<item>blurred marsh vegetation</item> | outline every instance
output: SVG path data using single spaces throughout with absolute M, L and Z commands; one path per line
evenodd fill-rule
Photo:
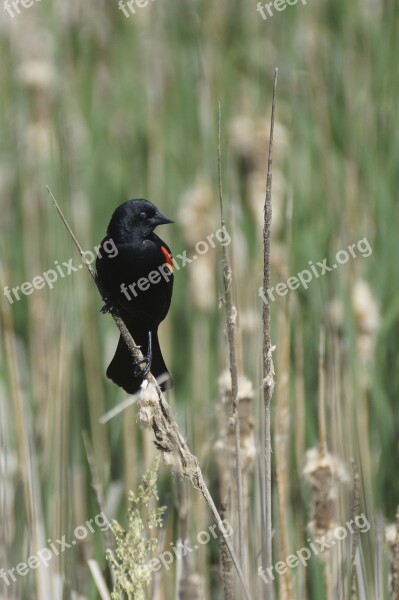
M 261 345 L 262 225 L 268 133 L 274 67 L 279 67 L 277 118 L 274 138 L 272 276 L 275 285 L 352 244 L 367 237 L 373 254 L 355 259 L 271 304 L 276 382 L 272 414 L 274 563 L 301 547 L 317 522 L 317 499 L 303 474 L 304 467 L 313 484 L 321 467 L 332 476 L 327 492 L 334 500 L 334 510 L 323 524 L 324 532 L 350 519 L 353 490 L 351 458 L 359 467 L 360 507 L 372 525 L 368 533 L 360 534 L 357 563 L 358 598 L 398 598 L 391 589 L 392 551 L 399 536 L 391 526 L 387 543 L 384 528 L 394 521 L 399 498 L 398 455 L 399 335 L 398 251 L 399 127 L 398 107 L 399 5 L 395 0 L 322 0 L 289 6 L 265 22 L 249 0 L 156 0 L 126 19 L 115 0 L 41 0 L 12 17 L 0 5 L 0 233 L 0 286 L 13 288 L 72 258 L 77 266 L 80 259 L 51 203 L 45 187 L 50 185 L 83 248 L 91 249 L 101 241 L 114 207 L 132 197 L 146 197 L 177 222 L 160 233 L 176 253 L 192 252 L 195 244 L 219 228 L 217 173 L 217 113 L 221 101 L 223 181 L 238 320 L 242 447 L 244 471 L 246 551 L 250 586 L 254 599 L 264 597 L 265 585 L 260 576 L 264 505 L 262 477 L 263 421 Z M 137 428 L 135 406 L 103 425 L 98 419 L 126 396 L 105 377 L 105 369 L 115 349 L 118 333 L 111 318 L 100 315 L 101 300 L 85 268 L 12 303 L 1 293 L 0 398 L 0 567 L 10 569 L 61 535 L 71 540 L 74 528 L 98 513 L 82 432 L 87 432 L 107 515 L 125 524 L 128 490 L 134 490 L 155 456 L 151 433 Z M 231 455 L 228 362 L 219 247 L 176 273 L 172 309 L 162 328 L 162 346 L 176 385 L 170 398 L 189 447 L 198 457 L 218 504 L 226 499 L 234 514 L 234 474 Z M 105 571 L 104 534 L 98 532 L 9 586 L 0 581 L 1 599 L 94 599 L 100 597 L 86 561 L 94 558 Z M 274 582 L 280 598 L 349 598 L 351 566 L 349 537 L 322 561 L 313 557 L 307 569 L 296 568 Z M 148 598 L 174 598 L 176 587 L 184 581 L 184 598 L 223 598 L 217 541 L 212 541 L 172 570 L 159 572 L 148 590 Z M 170 466 L 161 465 L 158 483 L 161 504 L 167 505 L 159 552 L 182 535 L 192 540 L 213 521 L 199 493 L 170 475 Z M 325 333 L 325 411 L 327 455 L 320 455 L 319 329 Z

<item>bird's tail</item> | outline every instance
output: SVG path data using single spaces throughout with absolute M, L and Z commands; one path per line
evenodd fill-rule
M 127 346 L 121 335 L 117 347 L 114 357 L 109 365 L 106 373 L 108 378 L 123 389 L 129 394 L 137 393 L 144 378 L 134 376 L 134 368 L 133 359 Z M 157 380 L 162 390 L 168 389 L 172 387 L 173 383 L 164 361 L 161 351 L 159 343 L 157 330 L 152 332 L 152 359 L 151 372 Z M 143 332 L 137 333 L 137 329 L 134 333 L 134 341 L 141 349 L 144 356 L 148 351 L 148 332 Z

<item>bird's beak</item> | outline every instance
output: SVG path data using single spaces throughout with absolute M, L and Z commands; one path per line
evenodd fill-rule
M 168 224 L 174 223 L 174 221 L 170 219 L 158 212 L 153 218 L 153 222 L 157 225 Z

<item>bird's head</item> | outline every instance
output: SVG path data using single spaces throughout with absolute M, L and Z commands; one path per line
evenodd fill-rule
M 133 199 L 122 204 L 115 210 L 113 214 L 107 230 L 107 235 L 116 241 L 124 242 L 128 242 L 133 234 L 138 233 L 144 237 L 149 237 L 154 230 L 158 225 L 174 223 L 173 221 L 160 213 L 156 206 L 147 200 L 143 199 Z

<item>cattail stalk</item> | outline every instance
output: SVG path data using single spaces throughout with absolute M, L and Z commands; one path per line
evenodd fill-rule
M 236 492 L 238 513 L 239 535 L 239 549 L 240 561 L 244 574 L 246 574 L 245 557 L 244 522 L 243 499 L 243 491 L 242 470 L 240 446 L 240 428 L 238 390 L 238 374 L 235 331 L 236 327 L 237 311 L 233 303 L 232 286 L 232 273 L 229 261 L 227 245 L 223 245 L 223 275 L 225 292 L 224 296 L 226 309 L 226 318 L 230 368 L 233 417 L 235 436 L 235 450 Z M 221 110 L 219 105 L 218 134 L 218 172 L 219 194 L 221 221 L 222 228 L 225 228 L 221 164 Z
M 271 512 L 272 508 L 271 495 L 271 402 L 274 386 L 274 370 L 272 356 L 270 309 L 267 293 L 270 288 L 271 279 L 270 268 L 270 253 L 272 210 L 272 159 L 273 137 L 275 114 L 275 105 L 278 69 L 276 67 L 274 77 L 272 108 L 270 130 L 265 202 L 264 207 L 264 226 L 263 235 L 264 257 L 263 290 L 263 296 L 265 300 L 263 304 L 263 381 L 265 416 L 265 462 L 264 466 L 265 476 L 265 556 L 266 566 L 272 565 L 272 525 Z M 272 586 L 268 586 L 265 591 L 267 600 L 274 596 Z

